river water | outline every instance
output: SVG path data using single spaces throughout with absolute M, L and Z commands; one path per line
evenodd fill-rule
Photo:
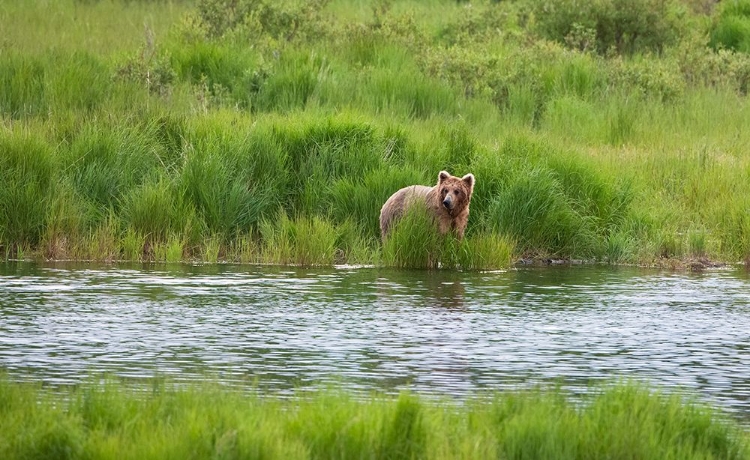
M 78 383 L 101 373 L 124 378 L 147 379 L 160 375 L 179 382 L 214 378 L 231 383 L 251 382 L 266 390 L 282 393 L 330 383 L 360 390 L 394 391 L 406 388 L 425 393 L 461 397 L 478 391 L 525 387 L 541 383 L 557 383 L 582 392 L 592 383 L 631 378 L 661 387 L 686 389 L 747 419 L 750 415 L 750 277 L 744 270 L 725 269 L 697 274 L 596 266 L 522 269 L 487 273 L 346 268 L 312 269 L 222 265 L 202 266 L 107 266 L 58 264 L 0 263 L 0 369 L 15 379 L 61 384 Z

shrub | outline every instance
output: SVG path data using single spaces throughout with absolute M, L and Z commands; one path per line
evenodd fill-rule
M 279 1 L 259 0 L 200 0 L 197 5 L 199 18 L 211 37 L 219 37 L 249 26 L 260 32 L 276 39 L 289 40 L 299 36 L 316 36 L 322 33 L 324 21 L 319 13 L 329 0 L 300 1 L 296 0 Z
M 595 39 L 595 50 L 603 55 L 613 50 L 619 54 L 631 54 L 639 52 L 661 52 L 677 38 L 679 31 L 678 23 L 672 10 L 677 6 L 670 0 L 634 0 L 628 1 L 606 0 L 598 0 L 590 2 L 581 2 L 577 0 L 536 1 L 534 10 L 537 20 L 537 28 L 542 35 L 559 43 L 580 44 L 575 38 L 583 33 L 590 33 Z
M 735 1 L 722 2 L 720 8 L 720 12 L 712 27 L 711 32 L 710 44 L 714 49 L 723 48 L 742 52 L 746 53 L 750 53 L 750 0 L 733 0 Z

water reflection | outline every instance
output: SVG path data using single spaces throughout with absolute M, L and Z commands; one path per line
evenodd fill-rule
M 257 380 L 263 388 L 287 391 L 305 385 L 342 381 L 354 388 L 396 390 L 408 385 L 419 391 L 460 396 L 481 388 L 502 388 L 561 380 L 573 389 L 584 389 L 589 382 L 620 377 L 643 379 L 662 385 L 688 387 L 741 413 L 750 409 L 750 283 L 746 272 L 729 270 L 690 274 L 665 273 L 632 268 L 586 267 L 534 269 L 492 273 L 466 273 L 450 271 L 400 271 L 377 269 L 301 269 L 217 265 L 204 267 L 178 265 L 174 267 L 0 264 L 0 365 L 18 378 L 39 379 L 55 383 L 73 383 L 101 371 L 134 378 L 147 378 L 157 373 L 189 381 L 215 375 L 229 381 Z
M 395 271 L 391 270 L 380 270 L 377 282 L 379 288 L 378 295 L 386 303 L 393 303 L 393 298 L 407 300 L 413 304 L 428 307 L 440 307 L 448 309 L 460 309 L 464 307 L 465 288 L 462 279 L 466 275 L 460 272 L 412 270 Z

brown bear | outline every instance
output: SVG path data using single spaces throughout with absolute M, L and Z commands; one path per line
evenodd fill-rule
M 475 177 L 471 173 L 461 177 L 451 176 L 447 171 L 440 171 L 438 178 L 438 184 L 433 187 L 418 185 L 408 186 L 397 191 L 387 200 L 381 209 L 380 216 L 380 228 L 383 241 L 385 241 L 388 233 L 392 227 L 410 205 L 417 202 L 424 203 L 434 216 L 440 234 L 444 235 L 453 229 L 458 238 L 462 239 L 468 222 L 469 206 L 475 182 Z

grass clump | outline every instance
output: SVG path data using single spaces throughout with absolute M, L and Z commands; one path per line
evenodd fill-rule
M 283 212 L 273 221 L 263 221 L 260 226 L 260 233 L 264 243 L 263 250 L 263 259 L 269 262 L 279 264 L 292 264 L 305 266 L 333 265 L 338 237 L 337 229 L 327 220 L 317 216 L 309 217 L 301 216 L 295 219 L 291 219 Z
M 54 177 L 57 171 L 55 159 L 52 150 L 44 143 L 25 135 L 0 133 L 0 197 L 0 244 L 13 254 L 16 247 L 37 245 L 46 229 L 49 210 L 52 205 L 55 189 Z
M 383 245 L 383 259 L 386 265 L 404 268 L 436 268 L 440 267 L 443 257 L 452 243 L 450 236 L 444 237 L 440 235 L 433 217 L 427 208 L 422 206 L 410 206 L 389 232 L 388 236 Z
M 516 253 L 515 243 L 505 236 L 493 233 L 472 234 L 463 240 L 458 240 L 453 233 L 440 235 L 433 217 L 427 207 L 411 206 L 389 232 L 387 239 L 383 242 L 382 258 L 385 265 L 406 268 L 425 268 L 429 269 L 446 268 L 458 268 L 470 270 L 498 269 L 510 266 Z
M 575 402 L 559 390 L 540 390 L 479 395 L 459 405 L 404 392 L 396 396 L 353 397 L 340 390 L 317 391 L 292 399 L 259 396 L 212 384 L 177 386 L 156 382 L 146 390 L 111 381 L 101 384 L 86 383 L 75 388 L 51 390 L 36 385 L 10 382 L 6 377 L 0 387 L 0 427 L 5 435 L 0 441 L 0 454 L 5 458 L 158 458 L 193 456 L 197 457 L 330 458 L 483 458 L 490 457 L 563 459 L 568 458 L 748 458 L 747 433 L 716 410 L 675 395 L 667 395 L 635 385 L 618 385 L 595 390 Z

